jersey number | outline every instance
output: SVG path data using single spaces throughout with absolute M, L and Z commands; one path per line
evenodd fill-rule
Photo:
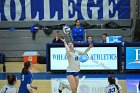
M 78 56 L 76 56 L 75 59 L 76 62 L 78 60 Z
M 109 89 L 109 92 L 107 93 L 114 93 L 115 92 L 115 88 Z
M 22 81 L 24 81 L 24 75 L 22 75 Z
M 5 93 L 6 93 L 7 89 L 8 90 L 7 86 L 4 92 Z

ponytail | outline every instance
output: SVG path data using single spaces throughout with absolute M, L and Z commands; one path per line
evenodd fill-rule
M 14 85 L 14 83 L 16 80 L 16 76 L 14 75 L 7 75 L 7 78 L 8 84 L 13 85 Z
M 25 61 L 24 66 L 21 73 L 25 75 L 26 74 L 28 73 L 28 69 L 31 65 L 30 62 L 26 62 Z
M 117 89 L 118 93 L 120 93 L 119 88 L 119 87 L 116 83 L 114 84 Z
M 25 66 L 22 70 L 22 74 L 27 74 L 28 72 L 28 70 Z

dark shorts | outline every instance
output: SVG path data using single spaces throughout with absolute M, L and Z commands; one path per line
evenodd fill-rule
M 79 73 L 77 72 L 66 72 L 66 76 L 72 75 L 75 76 L 79 76 Z

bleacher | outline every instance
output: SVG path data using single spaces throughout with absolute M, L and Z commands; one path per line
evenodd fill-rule
M 4 30 L 0 30 L 0 51 L 6 55 L 6 61 L 23 61 L 23 57 L 22 56 L 25 51 L 38 51 L 41 56 L 46 56 L 46 43 L 51 43 L 54 37 L 55 37 L 55 33 L 56 31 L 60 31 L 64 37 L 65 38 L 67 38 L 65 34 L 64 34 L 62 30 L 53 30 L 53 32 L 52 34 L 48 36 L 41 30 L 40 30 L 37 32 L 35 40 L 32 40 L 32 32 L 31 34 L 30 29 L 19 29 L 21 30 L 16 29 L 15 31 Z M 86 36 L 91 35 L 93 36 L 93 41 L 95 42 L 99 42 L 101 40 L 101 36 L 103 33 L 107 33 L 109 35 L 121 35 L 123 37 L 123 41 L 130 42 L 132 41 L 132 30 L 130 29 L 126 30 L 116 29 L 85 29 L 86 35 Z

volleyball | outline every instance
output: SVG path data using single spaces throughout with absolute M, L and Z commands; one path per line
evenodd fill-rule
M 82 55 L 79 57 L 79 61 L 83 63 L 87 61 L 88 61 L 89 58 L 87 54 L 86 55 Z
M 69 26 L 68 27 L 67 25 L 63 27 L 63 31 L 65 34 L 69 34 L 71 30 Z

